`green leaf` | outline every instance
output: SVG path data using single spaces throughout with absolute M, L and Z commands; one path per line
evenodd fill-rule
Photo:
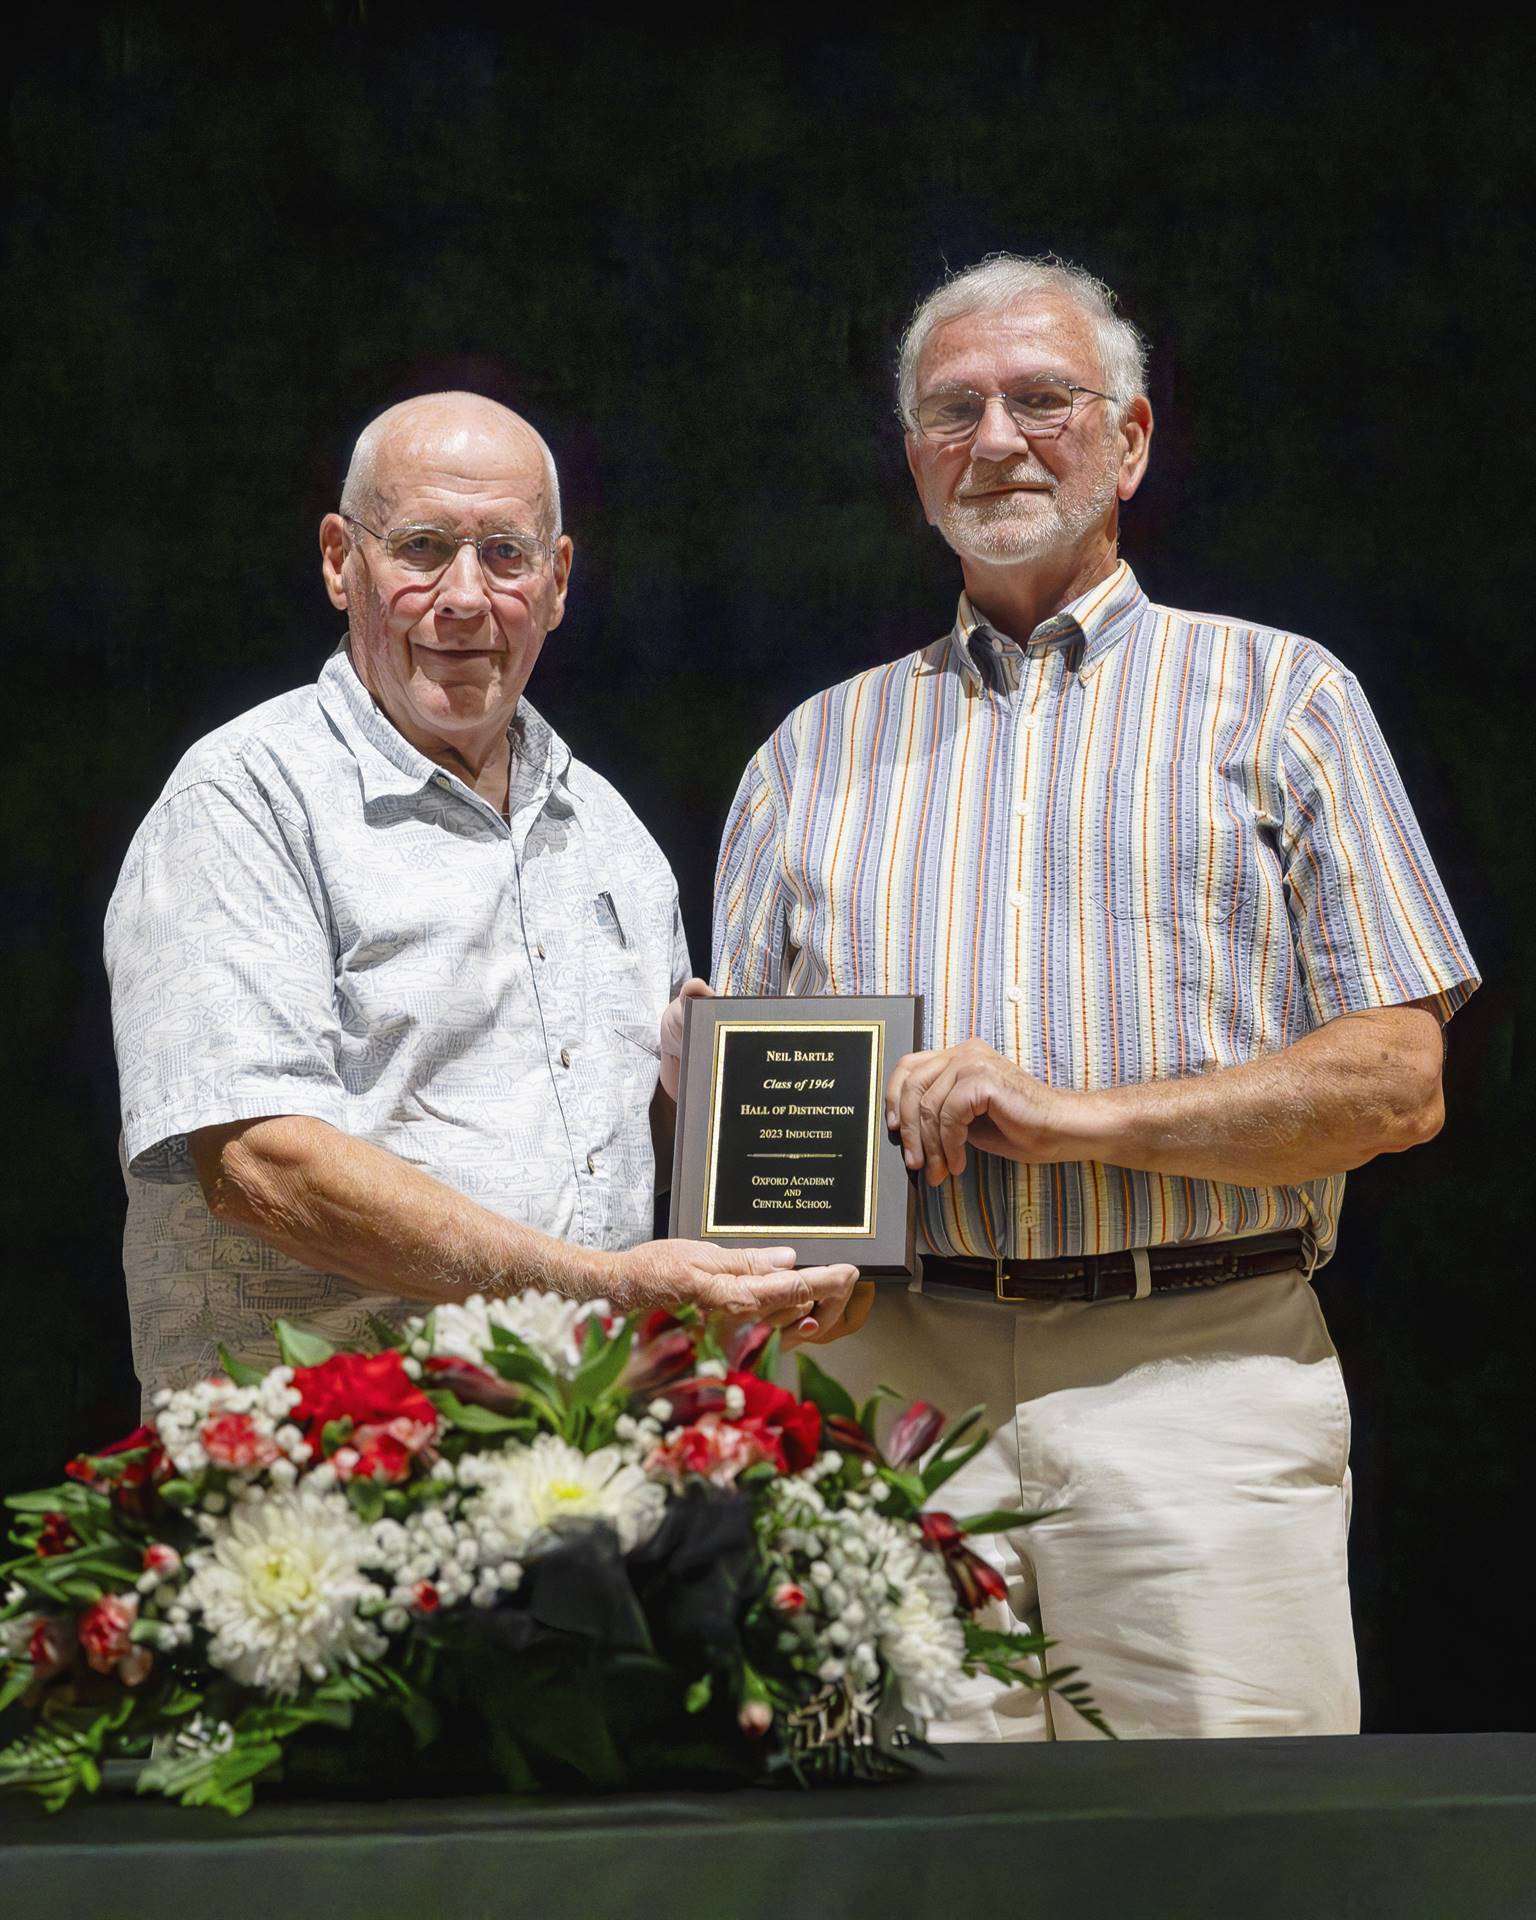
M 775 1328 L 759 1354 L 754 1370 L 757 1377 L 771 1381 L 775 1379 L 781 1352 L 781 1331 Z
M 323 1456 L 328 1457 L 341 1447 L 349 1444 L 353 1433 L 353 1421 L 349 1415 L 345 1415 L 324 1423 L 321 1435 L 321 1448 Z
M 90 1490 L 80 1483 L 71 1481 L 51 1488 L 12 1494 L 5 1497 L 4 1505 L 17 1513 L 45 1513 L 50 1511 L 83 1512 L 94 1504 Z
M 934 1454 L 923 1467 L 921 1475 L 926 1495 L 930 1496 L 979 1454 L 988 1443 L 990 1435 L 984 1430 L 962 1451 L 944 1458 Z
M 956 1520 L 963 1534 L 970 1535 L 1001 1531 L 1026 1527 L 1061 1510 L 1059 1508 L 1033 1511 L 993 1510 Z
M 30 1664 L 14 1665 L 0 1686 L 0 1713 L 23 1695 L 31 1684 L 32 1676 Z
M 491 1409 L 462 1402 L 450 1389 L 434 1389 L 426 1395 L 448 1423 L 466 1432 L 487 1433 L 507 1432 L 527 1427 L 530 1423 L 526 1415 L 514 1417 L 501 1414 Z
M 314 1367 L 322 1364 L 333 1356 L 335 1350 L 332 1344 L 315 1334 L 280 1318 L 273 1323 L 273 1331 L 283 1363 L 298 1368 Z
M 685 1710 L 690 1714 L 695 1714 L 703 1710 L 709 1703 L 712 1692 L 712 1677 L 707 1673 L 688 1688 L 684 1699 Z
M 265 1370 L 239 1360 L 232 1355 L 224 1344 L 220 1343 L 217 1348 L 219 1363 L 226 1376 L 237 1386 L 246 1387 L 259 1385 L 265 1377 Z
M 408 1344 L 408 1336 L 403 1330 L 377 1315 L 370 1313 L 366 1319 L 366 1323 L 381 1351 L 393 1350 L 403 1351 Z
M 199 1496 L 199 1484 L 184 1478 L 177 1477 L 162 1483 L 158 1490 L 162 1500 L 173 1506 L 184 1507 L 193 1505 Z
M 825 1416 L 839 1415 L 856 1422 L 857 1409 L 851 1396 L 841 1384 L 821 1368 L 811 1356 L 802 1349 L 797 1354 L 800 1397 L 815 1404 Z
M 385 1487 L 370 1476 L 359 1476 L 348 1481 L 346 1489 L 348 1500 L 364 1523 L 370 1525 L 382 1518 L 385 1510 Z
M 580 1407 L 591 1406 L 616 1383 L 629 1358 L 633 1337 L 627 1325 L 614 1339 L 601 1341 L 594 1349 L 589 1335 L 586 1349 L 572 1382 L 570 1391 L 573 1404 Z M 587 1322 L 589 1328 L 599 1325 L 595 1316 Z
M 883 1466 L 878 1470 L 882 1479 L 906 1496 L 913 1508 L 920 1508 L 926 1497 L 927 1489 L 923 1480 L 919 1475 Z

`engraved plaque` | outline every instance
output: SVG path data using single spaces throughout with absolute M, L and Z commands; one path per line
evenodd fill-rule
M 899 1149 L 886 1135 L 882 1095 L 895 1060 L 920 1045 L 920 1003 L 915 997 L 823 997 L 805 998 L 724 998 L 687 1001 L 670 1220 L 671 1234 L 729 1245 L 791 1245 L 803 1266 L 849 1260 L 873 1277 L 905 1277 L 912 1273 L 912 1186 Z

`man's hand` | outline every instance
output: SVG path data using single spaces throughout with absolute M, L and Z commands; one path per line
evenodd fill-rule
M 1067 1131 L 1067 1118 L 1079 1096 L 1051 1088 L 1018 1068 L 980 1040 L 973 1039 L 944 1049 L 907 1055 L 897 1062 L 886 1091 L 887 1128 L 899 1129 L 905 1162 L 910 1170 L 924 1169 L 930 1187 L 964 1171 L 967 1143 L 981 1150 L 1023 1161 L 1047 1163 L 1070 1157 L 1073 1143 Z
M 794 1269 L 794 1251 L 788 1248 L 732 1249 L 694 1241 L 675 1239 L 651 1242 L 607 1257 L 610 1264 L 602 1279 L 605 1295 L 625 1314 L 692 1304 L 706 1313 L 743 1321 L 765 1321 L 806 1338 L 834 1338 L 832 1330 L 848 1320 L 858 1275 L 853 1265 L 840 1265 Z M 861 1322 L 867 1307 L 845 1328 L 848 1332 Z
M 670 1002 L 663 1014 L 660 1027 L 660 1085 L 675 1103 L 678 1094 L 684 1026 L 683 1003 L 689 999 L 714 996 L 713 991 L 704 979 L 692 977 L 684 983 L 677 997 Z

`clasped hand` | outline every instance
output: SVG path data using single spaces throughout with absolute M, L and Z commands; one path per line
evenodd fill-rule
M 928 1185 L 935 1186 L 964 1171 L 967 1146 L 1019 1161 L 1052 1163 L 1081 1155 L 1068 1129 L 1083 1095 L 1051 1087 L 1014 1065 L 981 1040 L 971 1039 L 951 1047 L 905 1055 L 893 1070 L 886 1094 L 886 1125 L 899 1133 L 905 1162 L 911 1171 L 922 1169 Z

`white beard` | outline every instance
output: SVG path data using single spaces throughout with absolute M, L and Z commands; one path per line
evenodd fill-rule
M 1058 482 L 1048 491 L 1012 491 L 981 499 L 962 499 L 952 495 L 936 522 L 944 539 L 959 556 L 1004 565 L 1039 561 L 1072 548 L 1106 518 L 1117 496 L 1117 470 L 1108 461 L 1087 492 L 1068 496 Z

